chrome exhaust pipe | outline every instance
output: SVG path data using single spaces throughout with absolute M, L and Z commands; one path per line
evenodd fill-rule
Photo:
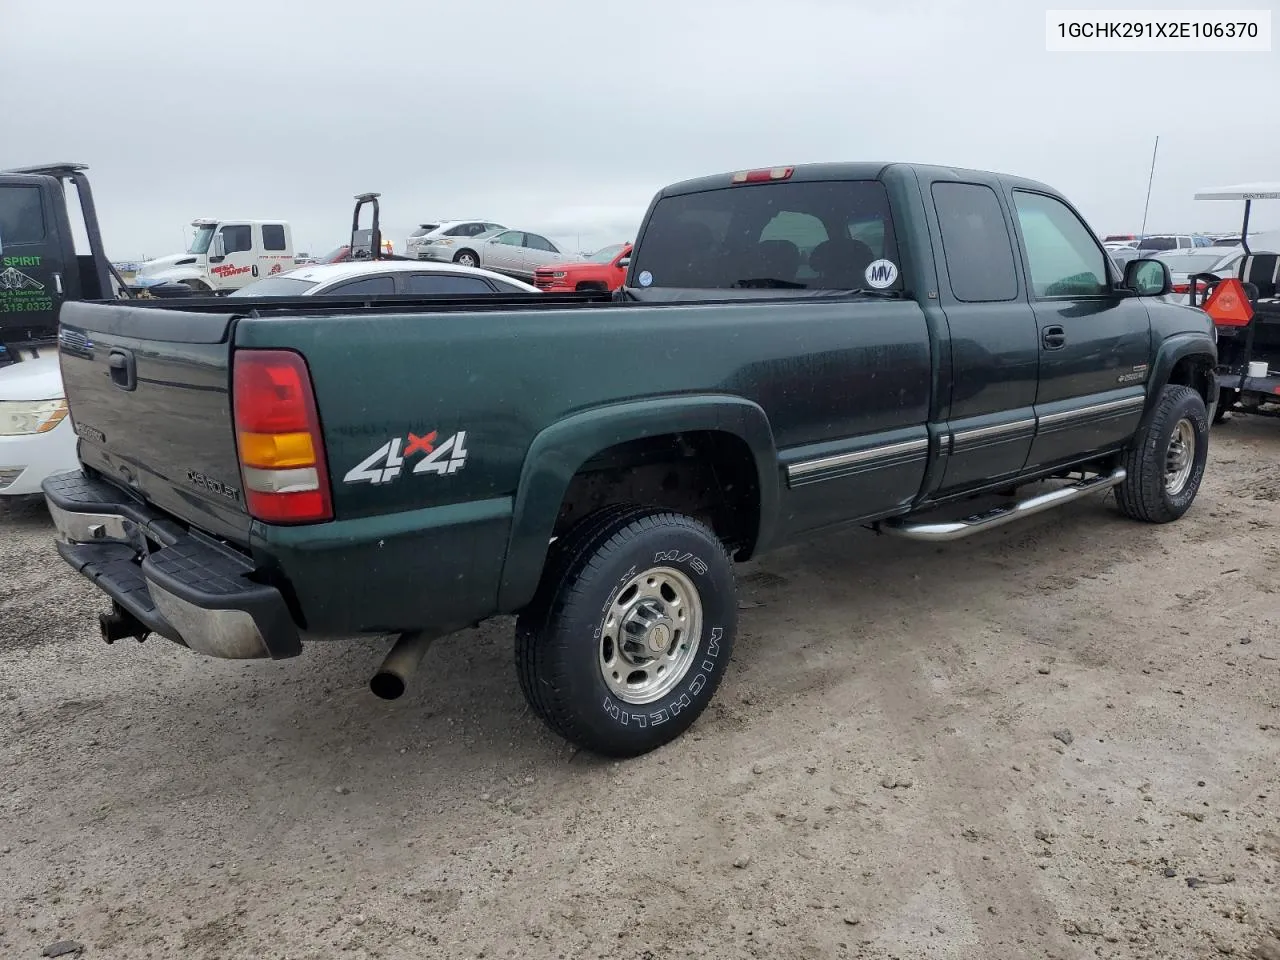
M 393 701 L 403 695 L 409 681 L 417 670 L 434 638 L 421 631 L 409 631 L 401 634 L 370 681 L 370 689 L 377 697 Z

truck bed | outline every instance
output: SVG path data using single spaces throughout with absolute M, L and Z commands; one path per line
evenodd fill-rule
M 306 298 L 258 304 L 221 298 L 198 303 L 163 301 L 141 305 L 68 304 L 63 311 L 62 367 L 86 466 L 166 514 L 252 554 L 269 532 L 249 517 L 243 502 L 230 404 L 230 372 L 239 349 L 286 349 L 302 353 L 311 374 L 323 432 L 335 520 L 309 527 L 270 530 L 272 556 L 323 575 L 298 577 L 314 594 L 298 598 L 301 609 L 352 633 L 441 620 L 462 625 L 496 606 L 510 539 L 547 542 L 567 479 L 597 451 L 638 437 L 627 431 L 660 409 L 664 424 L 696 430 L 734 427 L 760 447 L 762 499 L 777 539 L 827 525 L 902 512 L 910 506 L 924 478 L 936 348 L 924 313 L 915 301 L 844 296 L 759 298 L 751 298 L 688 303 L 613 302 L 607 295 L 530 295 L 514 303 L 491 297 L 348 306 Z M 437 447 L 454 437 L 466 458 L 448 473 L 401 471 L 379 483 L 369 478 L 383 446 L 397 440 L 400 449 L 433 433 Z M 126 390 L 111 381 L 110 355 L 124 352 L 136 363 L 136 386 Z M 355 600 L 374 584 L 396 604 L 376 611 Z M 800 460 L 817 466 L 780 490 L 779 476 Z M 515 513 L 545 519 L 546 530 L 513 531 Z M 436 574 L 470 589 L 423 593 Z M 503 606 L 528 600 L 515 588 Z M 554 502 L 516 503 L 545 496 Z

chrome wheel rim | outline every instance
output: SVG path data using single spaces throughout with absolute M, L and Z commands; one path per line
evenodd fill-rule
M 476 265 L 476 261 L 471 257 L 467 255 L 463 255 L 458 258 L 457 264 L 468 267 L 473 267 Z
M 669 694 L 688 673 L 698 653 L 702 631 L 703 607 L 697 588 L 683 572 L 669 567 L 654 567 L 631 578 L 611 603 L 601 624 L 598 658 L 602 676 L 611 693 L 625 702 L 640 705 L 652 703 Z
M 1193 424 L 1188 418 L 1182 418 L 1176 425 L 1167 450 L 1165 468 L 1165 488 L 1167 493 L 1175 496 L 1181 493 L 1186 486 L 1191 474 L 1194 462 L 1196 438 Z

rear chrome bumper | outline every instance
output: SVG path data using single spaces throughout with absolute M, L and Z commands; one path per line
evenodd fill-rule
M 42 486 L 57 533 L 57 552 L 72 566 L 151 631 L 208 656 L 233 659 L 286 658 L 301 653 L 300 635 L 280 591 L 251 579 L 255 569 L 247 558 L 207 536 L 187 530 L 157 511 L 126 498 L 117 488 L 77 470 L 48 477 Z

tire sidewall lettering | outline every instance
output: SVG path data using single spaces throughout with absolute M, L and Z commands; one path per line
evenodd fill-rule
M 690 668 L 690 674 L 663 700 L 652 704 L 630 705 L 619 701 L 607 689 L 600 702 L 604 714 L 618 726 L 638 731 L 660 726 L 676 719 L 684 712 L 693 708 L 697 699 L 709 695 L 725 666 L 721 661 L 724 639 L 731 626 L 719 620 L 713 624 L 704 623 L 699 657 Z M 714 591 L 712 567 L 695 551 L 685 548 L 669 548 L 653 551 L 652 566 L 669 566 L 679 570 L 699 582 L 704 608 L 725 603 Z M 595 664 L 603 629 L 603 618 L 631 579 L 641 572 L 641 564 L 629 564 L 627 570 L 615 580 L 599 610 L 600 619 L 592 629 L 592 666 L 599 673 Z M 603 688 L 603 677 L 599 681 Z

